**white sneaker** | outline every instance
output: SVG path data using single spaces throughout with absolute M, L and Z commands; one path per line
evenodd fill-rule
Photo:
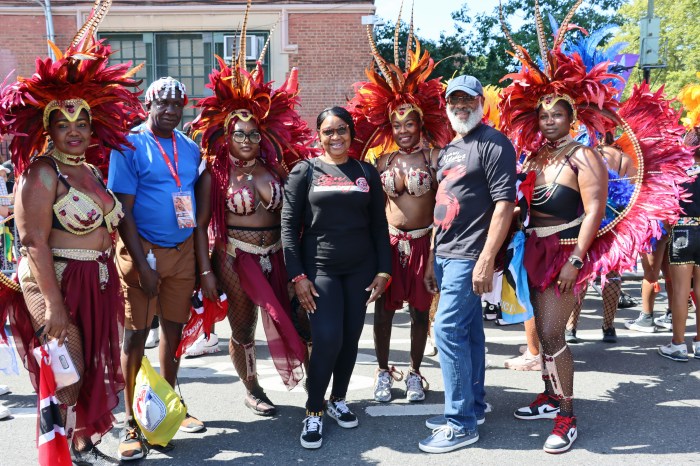
M 218 337 L 215 333 L 211 333 L 208 339 L 206 339 L 204 334 L 200 335 L 200 336 L 193 344 L 186 348 L 184 355 L 186 358 L 198 356 L 205 354 L 211 354 L 220 351 L 218 344 Z
M 405 381 L 406 385 L 406 397 L 409 402 L 425 401 L 425 390 L 429 388 L 429 385 L 426 379 L 417 371 L 409 370 L 408 374 Z
M 399 371 L 393 366 L 389 370 L 385 370 L 378 368 L 376 369 L 375 374 L 374 399 L 380 402 L 387 402 L 392 399 L 391 390 L 394 380 L 399 381 L 403 379 L 403 373 Z
M 146 348 L 153 348 L 158 346 L 159 342 L 159 328 L 154 328 L 156 329 L 150 329 L 146 340 L 145 347 Z
M 700 359 L 700 341 L 693 341 L 694 354 L 694 358 L 696 359 Z
M 11 391 L 8 385 L 0 384 L 0 396 L 8 393 Z
M 0 419 L 4 419 L 9 417 L 11 414 L 10 409 L 4 406 L 5 405 L 0 405 Z

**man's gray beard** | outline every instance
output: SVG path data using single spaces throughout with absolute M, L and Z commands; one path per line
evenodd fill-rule
M 453 130 L 459 134 L 463 135 L 468 133 L 476 127 L 481 121 L 483 117 L 483 105 L 480 104 L 475 110 L 471 111 L 467 120 L 463 121 L 457 116 L 449 106 L 447 108 L 447 114 Z

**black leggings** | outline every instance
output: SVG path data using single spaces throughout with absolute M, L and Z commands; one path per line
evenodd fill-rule
M 316 300 L 316 311 L 310 315 L 310 320 L 313 345 L 308 370 L 308 398 L 306 406 L 308 411 L 318 412 L 323 410 L 325 392 L 333 375 L 333 383 L 331 394 L 332 398 L 345 398 L 347 390 L 356 360 L 360 336 L 363 328 L 366 311 L 366 302 L 369 297 L 369 292 L 364 290 L 371 284 L 377 268 L 373 264 L 362 270 L 342 275 L 317 275 L 309 277 L 320 296 Z

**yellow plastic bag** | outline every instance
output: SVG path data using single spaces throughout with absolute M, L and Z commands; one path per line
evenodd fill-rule
M 186 415 L 186 408 L 177 394 L 167 381 L 154 370 L 148 359 L 144 355 L 140 370 L 137 374 L 132 408 L 134 417 L 146 439 L 150 444 L 164 446 L 174 437 Z

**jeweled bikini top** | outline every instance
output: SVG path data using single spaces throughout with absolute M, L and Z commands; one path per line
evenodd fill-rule
M 86 194 L 76 189 L 69 184 L 66 178 L 60 171 L 55 161 L 50 157 L 46 157 L 55 169 L 59 180 L 68 190 L 67 194 L 56 201 L 53 206 L 53 213 L 52 228 L 64 231 L 77 235 L 85 235 L 101 227 L 106 227 L 109 233 L 113 233 L 124 216 L 122 205 L 111 190 L 107 189 L 101 177 L 94 167 L 89 165 L 95 176 L 105 188 L 115 202 L 113 207 L 106 215 L 96 202 Z
M 264 193 L 256 192 L 254 187 L 246 185 L 235 189 L 230 184 L 226 194 L 226 205 L 229 211 L 236 215 L 246 216 L 254 214 L 258 206 L 261 205 L 270 212 L 276 212 L 282 209 L 283 191 L 282 183 L 275 179 L 268 183 L 269 191 Z M 266 205 L 263 203 L 267 201 Z
M 413 167 L 410 168 L 404 177 L 397 177 L 399 170 L 398 168 L 389 168 L 397 153 L 399 152 L 395 152 L 387 157 L 385 168 L 380 177 L 384 191 L 389 197 L 394 198 L 398 197 L 405 192 L 409 195 L 417 197 L 425 195 L 432 189 L 433 181 L 430 164 L 430 160 L 422 151 L 426 170 L 424 170 Z M 403 184 L 404 188 L 397 188 L 397 181 Z

